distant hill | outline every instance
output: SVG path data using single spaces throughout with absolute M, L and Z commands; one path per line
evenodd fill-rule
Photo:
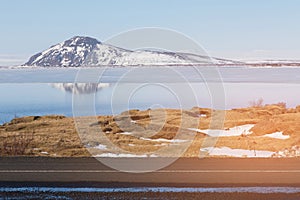
M 58 67 L 71 67 L 94 66 L 159 66 L 168 65 L 172 66 L 199 65 L 208 65 L 213 64 L 229 65 L 244 64 L 236 61 L 216 58 L 211 58 L 207 56 L 184 53 L 153 51 L 145 50 L 133 51 L 124 49 L 107 44 L 102 43 L 96 39 L 90 37 L 76 36 L 63 42 L 52 46 L 48 49 L 32 56 L 23 66 Z

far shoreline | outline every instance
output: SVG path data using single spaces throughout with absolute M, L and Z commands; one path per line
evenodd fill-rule
M 298 68 L 300 67 L 300 63 L 290 64 L 283 64 L 279 63 L 277 64 L 198 64 L 192 65 L 194 64 L 188 64 L 184 65 L 184 64 L 180 65 L 176 64 L 177 65 L 113 65 L 93 66 L 79 66 L 75 67 L 71 66 L 17 66 L 0 66 L 0 70 L 3 69 L 22 69 L 20 70 L 27 69 L 78 69 L 95 69 L 116 68 L 149 68 L 170 67 L 207 67 L 228 68 L 232 68 L 230 67 L 239 68 L 243 67 L 252 68 Z

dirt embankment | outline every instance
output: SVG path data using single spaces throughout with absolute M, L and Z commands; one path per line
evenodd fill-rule
M 117 153 L 126 152 L 132 154 L 150 155 L 164 148 L 169 147 L 175 151 L 181 145 L 187 144 L 187 148 L 183 156 L 190 157 L 195 157 L 199 156 L 199 149 L 208 144 L 208 141 L 218 147 L 227 147 L 231 148 L 265 150 L 277 152 L 278 151 L 288 150 L 300 144 L 300 106 L 292 109 L 287 109 L 283 104 L 276 104 L 263 106 L 244 108 L 221 111 L 195 107 L 189 110 L 164 109 L 148 110 L 132 110 L 124 112 L 116 116 L 100 116 L 89 120 L 87 116 L 80 119 L 75 119 L 62 116 L 35 116 L 18 118 L 14 119 L 10 122 L 0 126 L 0 152 L 1 156 L 19 155 L 38 156 L 87 156 L 106 153 Z M 208 136 L 200 130 L 213 129 L 222 129 L 227 130 L 234 127 L 253 123 L 254 127 L 250 130 L 253 134 L 213 138 Z M 275 132 L 282 132 L 282 134 L 290 137 L 287 139 L 279 139 L 267 137 L 262 137 Z M 168 151 L 164 156 L 172 156 L 172 152 Z M 80 123 L 85 123 L 85 126 L 81 126 Z

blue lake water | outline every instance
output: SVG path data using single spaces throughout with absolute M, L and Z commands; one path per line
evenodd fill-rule
M 74 69 L 1 69 L 0 84 L 0 123 L 6 122 L 15 117 L 34 115 L 60 114 L 72 117 L 74 110 L 81 110 L 80 115 L 90 115 L 93 110 L 97 115 L 116 114 L 129 109 L 168 108 L 183 108 L 188 109 L 194 106 L 220 108 L 228 109 L 249 106 L 249 102 L 262 98 L 266 104 L 281 102 L 286 102 L 288 107 L 294 107 L 299 104 L 300 90 L 300 68 L 249 68 L 241 67 L 219 68 L 205 68 L 198 69 L 186 67 L 176 68 L 143 68 L 139 69 L 123 68 L 95 69 L 82 70 Z

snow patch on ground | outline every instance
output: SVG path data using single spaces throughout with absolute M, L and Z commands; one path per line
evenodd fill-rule
M 117 134 L 128 135 L 133 135 L 133 133 L 129 132 L 121 132 Z
M 272 138 L 285 140 L 286 139 L 290 138 L 290 136 L 288 135 L 283 135 L 283 132 L 273 132 L 275 133 L 267 134 L 261 137 L 268 137 Z
M 297 145 L 293 146 L 290 149 L 286 148 L 283 150 L 279 151 L 274 154 L 274 157 L 299 157 L 300 155 L 300 147 Z
M 154 139 L 153 139 L 141 137 L 139 139 L 150 141 L 157 142 L 163 142 L 176 143 L 180 143 L 187 142 L 187 140 L 177 139 L 173 139 L 171 140 L 162 138 Z
M 209 136 L 214 137 L 226 137 L 233 136 L 248 135 L 252 133 L 250 130 L 253 126 L 254 128 L 254 124 L 245 124 L 247 125 L 236 126 L 227 130 L 215 129 L 204 129 L 188 128 L 188 130 L 204 133 Z
M 101 150 L 107 150 L 107 146 L 102 144 L 100 144 L 94 147 L 95 148 Z
M 200 151 L 207 152 L 208 152 L 209 155 L 214 156 L 222 156 L 239 157 L 271 157 L 271 156 L 276 153 L 271 151 L 256 150 L 238 149 L 232 149 L 228 147 L 209 147 L 205 148 L 201 148 Z
M 157 156 L 153 154 L 154 155 L 139 154 L 141 155 L 136 154 L 132 154 L 120 153 L 121 154 L 113 153 L 104 153 L 96 155 L 96 157 L 122 157 L 126 158 L 131 157 L 138 157 L 142 158 L 147 157 L 157 157 Z

